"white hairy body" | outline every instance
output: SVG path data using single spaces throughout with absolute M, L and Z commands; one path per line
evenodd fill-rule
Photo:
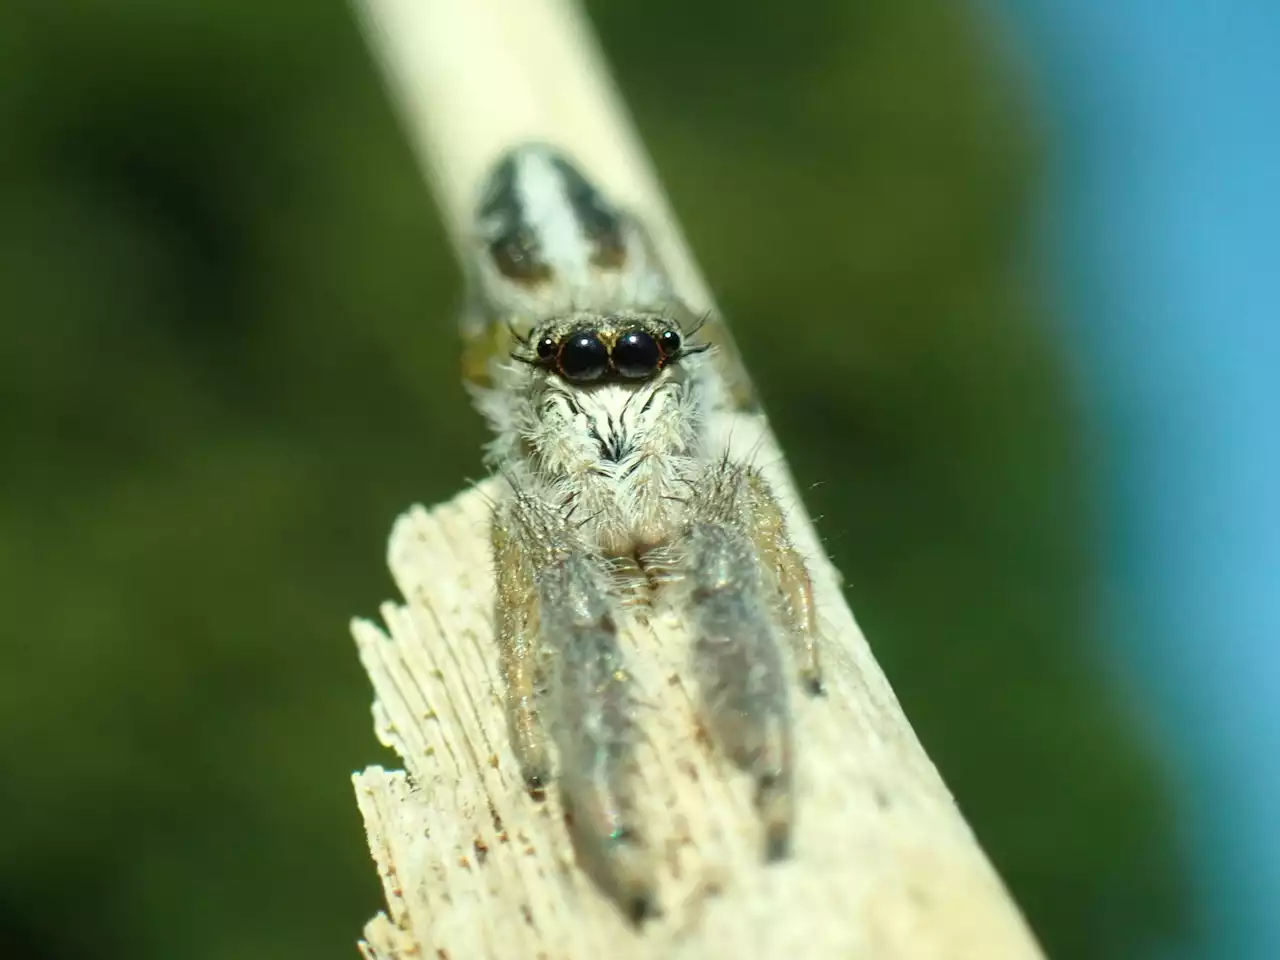
M 711 453 L 705 427 L 712 398 L 700 370 L 710 359 L 703 354 L 690 358 L 685 366 L 666 368 L 653 380 L 635 384 L 606 383 L 582 388 L 517 362 L 503 367 L 496 386 L 480 403 L 495 433 L 489 454 L 515 484 L 547 502 L 571 507 L 581 536 L 609 557 L 638 557 L 676 541 L 684 524 L 689 490 Z
M 815 626 L 807 570 L 788 539 L 781 510 L 759 471 L 712 441 L 709 421 L 730 400 L 708 344 L 694 341 L 701 324 L 674 296 L 639 224 L 607 202 L 566 159 L 551 148 L 532 146 L 512 151 L 496 165 L 477 213 L 477 251 L 471 277 L 472 301 L 462 323 L 469 353 L 480 352 L 485 365 L 471 368 L 477 404 L 493 431 L 487 460 L 506 479 L 507 494 L 495 507 L 492 533 L 497 593 L 495 616 L 513 748 L 534 795 L 555 775 L 581 866 L 637 922 L 654 909 L 650 867 L 632 793 L 631 756 L 638 736 L 635 706 L 619 636 L 625 613 L 622 568 L 672 573 L 649 582 L 678 582 L 694 642 L 690 660 L 711 731 L 731 758 L 754 777 L 769 857 L 785 856 L 792 817 L 791 740 L 785 649 L 792 651 L 809 693 L 820 689 Z

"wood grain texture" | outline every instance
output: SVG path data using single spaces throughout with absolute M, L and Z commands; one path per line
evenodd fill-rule
M 379 738 L 403 757 L 407 774 L 374 767 L 355 777 L 357 794 L 390 909 L 366 928 L 366 955 L 386 960 L 413 957 L 779 957 L 968 958 L 993 960 L 1038 957 L 1034 943 L 909 726 L 842 598 L 835 570 L 822 556 L 804 516 L 793 513 L 790 527 L 810 562 L 824 635 L 828 693 L 819 699 L 795 698 L 798 752 L 798 818 L 793 859 L 766 866 L 748 779 L 724 760 L 702 734 L 688 666 L 688 640 L 677 612 L 659 596 L 627 626 L 628 656 L 643 706 L 641 763 L 644 825 L 659 868 L 663 915 L 637 932 L 576 868 L 553 788 L 541 803 L 526 793 L 507 741 L 493 628 L 488 528 L 491 480 L 430 511 L 415 508 L 399 520 L 391 537 L 389 564 L 406 602 L 383 606 L 383 627 L 357 620 L 353 631 L 377 696 L 374 712 Z M 735 414 L 720 428 L 753 448 L 794 511 L 795 493 L 757 418 Z

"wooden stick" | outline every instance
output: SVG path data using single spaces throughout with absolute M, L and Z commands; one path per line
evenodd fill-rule
M 493 590 L 488 542 L 491 486 L 486 482 L 429 511 L 416 507 L 399 519 L 390 538 L 389 565 L 406 602 L 382 607 L 384 627 L 358 619 L 352 629 L 375 690 L 374 715 L 379 738 L 402 756 L 406 772 L 370 767 L 353 779 L 389 908 L 365 929 L 364 955 L 379 960 L 504 958 L 874 958 L 878 960 L 1030 960 L 1041 953 L 916 738 L 844 601 L 837 573 L 824 555 L 762 413 L 733 413 L 713 424 L 726 443 L 753 451 L 788 509 L 791 534 L 809 560 L 825 641 L 826 697 L 811 700 L 796 693 L 798 812 L 792 859 L 766 866 L 749 784 L 702 736 L 687 667 L 688 639 L 675 612 L 660 605 L 629 633 L 629 665 L 643 702 L 641 766 L 644 827 L 659 864 L 662 915 L 636 929 L 577 870 L 555 795 L 537 803 L 524 788 L 506 737 L 492 627 Z M 465 256 L 478 183 L 502 150 L 529 139 L 555 143 L 574 155 L 610 195 L 644 219 L 681 294 L 694 308 L 712 308 L 711 299 L 579 12 L 568 0 L 357 0 L 359 12 L 460 256 Z

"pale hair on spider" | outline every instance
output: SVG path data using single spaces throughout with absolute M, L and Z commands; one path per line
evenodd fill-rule
M 485 459 L 507 481 L 494 509 L 491 534 L 496 582 L 495 624 L 511 744 L 529 790 L 538 798 L 554 776 L 580 865 L 637 922 L 657 911 L 654 871 L 637 812 L 634 751 L 639 738 L 635 698 L 620 642 L 634 580 L 619 571 L 632 570 L 654 590 L 676 579 L 692 642 L 691 663 L 708 729 L 721 749 L 753 778 L 768 859 L 787 856 L 794 817 L 791 668 L 811 695 L 821 691 L 818 629 L 808 571 L 787 533 L 784 512 L 759 469 L 713 438 L 708 418 L 734 405 L 711 344 L 695 337 L 705 320 L 680 303 L 639 222 L 608 202 L 565 155 L 546 145 L 512 149 L 494 165 L 478 207 L 475 254 L 463 330 L 468 347 L 464 363 L 473 394 L 494 435 Z

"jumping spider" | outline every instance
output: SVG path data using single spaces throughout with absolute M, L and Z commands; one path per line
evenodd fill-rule
M 474 394 L 494 433 L 486 458 L 506 481 L 492 521 L 497 640 L 512 747 L 529 790 L 539 796 L 554 775 L 582 867 L 635 920 L 654 910 L 653 878 L 634 804 L 635 697 L 618 637 L 624 604 L 618 568 L 672 570 L 693 640 L 691 662 L 709 730 L 722 749 L 753 778 L 769 858 L 786 856 L 793 819 L 793 755 L 787 653 L 810 694 L 821 690 L 817 627 L 808 572 L 787 534 L 783 511 L 760 470 L 712 439 L 708 417 L 734 405 L 710 343 L 696 340 L 702 322 L 678 300 L 639 223 L 608 203 L 563 155 L 546 146 L 522 146 L 504 156 L 491 173 L 479 208 L 469 310 L 464 319 Z

